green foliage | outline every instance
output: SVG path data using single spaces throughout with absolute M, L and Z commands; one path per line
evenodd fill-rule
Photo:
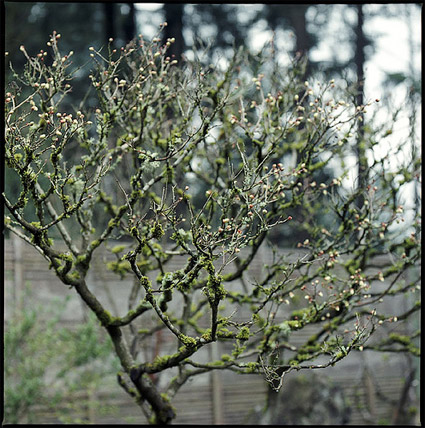
M 124 278 L 127 273 L 131 271 L 131 267 L 128 261 L 126 260 L 120 260 L 116 261 L 112 261 L 107 263 L 107 268 L 118 275 L 122 278 Z
M 4 421 L 9 424 L 28 423 L 38 423 L 32 408 L 33 406 L 43 404 L 51 410 L 59 419 L 63 418 L 72 424 L 78 421 L 66 416 L 66 410 L 58 410 L 55 404 L 64 400 L 74 390 L 78 391 L 99 388 L 108 377 L 112 377 L 117 367 L 116 362 L 111 357 L 111 342 L 101 337 L 99 324 L 91 314 L 86 324 L 77 325 L 77 330 L 71 330 L 60 326 L 60 317 L 67 304 L 68 299 L 64 302 L 56 302 L 47 308 L 29 307 L 7 320 L 4 337 Z M 29 301 L 30 294 L 24 299 Z M 40 314 L 49 315 L 48 319 Z
M 99 336 L 100 330 L 95 315 L 89 312 L 88 321 L 81 325 L 74 331 L 62 329 L 59 334 L 59 339 L 65 343 L 69 343 L 66 358 L 69 365 L 76 368 L 84 366 L 95 360 L 101 361 L 104 357 L 109 357 L 111 353 L 111 344 L 109 340 L 101 340 Z M 70 369 L 68 368 L 61 370 L 59 376 L 63 376 Z M 99 376 L 103 373 L 98 373 L 97 376 Z
M 5 393 L 4 413 L 5 420 L 9 423 L 19 423 L 28 413 L 31 423 L 31 415 L 28 411 L 30 407 L 38 402 L 45 392 L 45 386 L 42 378 L 45 372 L 44 364 L 48 361 L 51 356 L 51 345 L 55 342 L 51 337 L 45 336 L 44 341 L 40 341 L 40 332 L 38 336 L 33 330 L 35 330 L 36 311 L 32 310 L 24 313 L 23 318 L 13 322 L 11 328 L 5 332 L 4 340 L 5 382 Z M 37 354 L 37 358 L 33 357 Z
M 250 336 L 250 333 L 249 328 L 245 327 L 242 327 L 236 336 L 237 339 L 242 340 L 248 340 Z

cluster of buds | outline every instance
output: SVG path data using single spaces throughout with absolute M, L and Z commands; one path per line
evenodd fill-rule
M 259 90 L 261 89 L 261 80 L 263 79 L 264 75 L 265 74 L 260 74 L 256 77 L 253 77 L 252 80 L 255 84 L 256 85 L 256 89 Z
M 11 93 L 12 92 L 7 92 L 6 94 L 5 103 L 9 103 L 12 102 L 15 97 L 16 96 Z
M 47 56 L 47 52 L 43 50 L 39 50 L 41 51 L 37 54 L 37 57 L 42 61 L 43 61 L 45 56 Z
M 288 120 L 288 124 L 295 127 L 299 126 L 304 119 L 304 116 L 298 116 L 297 118 Z
M 276 102 L 281 100 L 282 98 L 281 94 L 280 96 L 278 95 L 274 97 L 271 93 L 268 93 L 267 97 L 265 98 L 265 102 L 271 106 L 273 106 Z
M 326 264 L 326 266 L 330 268 L 334 266 L 334 262 L 335 263 L 338 256 L 339 256 L 339 252 L 336 250 L 329 252 L 329 259 Z
M 366 282 L 366 278 L 361 274 L 361 270 L 359 269 L 357 269 L 353 275 L 350 275 L 350 278 L 354 287 L 358 289 L 367 289 L 370 287 L 368 283 Z
M 218 229 L 218 231 L 220 234 L 226 231 L 227 232 L 228 232 L 233 230 L 235 225 L 234 222 L 234 218 L 223 218 L 222 220 L 222 224 Z M 243 233 L 241 229 L 238 229 L 239 234 Z
M 308 247 L 310 243 L 310 240 L 309 239 L 305 239 L 302 244 L 300 241 L 297 245 L 298 248 L 304 247 Z

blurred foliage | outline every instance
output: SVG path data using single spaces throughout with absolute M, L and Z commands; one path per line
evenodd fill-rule
M 110 341 L 100 334 L 100 328 L 94 316 L 90 313 L 86 323 L 75 325 L 71 328 L 63 327 L 60 320 L 69 300 L 52 302 L 47 308 L 32 304 L 34 299 L 27 290 L 23 310 L 14 313 L 12 317 L 6 320 L 4 339 L 4 422 L 9 424 L 28 423 L 37 423 L 37 413 L 33 411 L 34 406 L 43 405 L 57 418 L 65 423 L 78 422 L 73 415 L 83 414 L 83 407 L 88 404 L 82 400 L 70 415 L 68 409 L 63 407 L 63 403 L 70 403 L 69 394 L 76 391 L 88 391 L 97 389 L 106 382 L 109 375 L 114 380 L 117 367 L 116 360 L 112 358 L 112 347 Z M 91 404 L 100 409 L 101 403 Z
M 275 4 L 253 5 L 249 8 L 236 4 L 187 4 L 182 7 L 166 4 L 153 11 L 135 8 L 133 4 L 121 3 L 87 3 L 5 2 L 6 21 L 5 30 L 5 49 L 16 72 L 21 72 L 26 59 L 18 49 L 23 43 L 29 55 L 36 55 L 45 44 L 46 37 L 54 31 L 63 35 L 61 45 L 64 52 L 74 51 L 72 63 L 77 70 L 72 77 L 73 88 L 62 104 L 62 109 L 75 112 L 84 108 L 95 108 L 97 103 L 95 91 L 88 83 L 91 69 L 83 66 L 90 60 L 88 47 L 92 46 L 104 53 L 110 47 L 121 48 L 133 33 L 148 34 L 153 20 L 169 21 L 162 38 L 176 37 L 177 42 L 171 46 L 170 55 L 196 55 L 196 45 L 210 45 L 203 58 L 198 58 L 204 66 L 211 63 L 211 67 L 216 67 L 220 59 L 232 57 L 235 47 L 247 46 L 262 32 L 274 36 L 274 45 L 277 57 L 286 51 L 291 58 L 298 53 L 307 55 L 309 59 L 302 73 L 307 76 L 329 79 L 341 75 L 351 86 L 356 80 L 354 59 L 356 14 L 352 5 L 294 4 Z M 385 85 L 407 84 L 415 94 L 420 94 L 421 89 L 420 80 L 401 71 L 387 74 Z M 365 21 L 380 16 L 390 18 L 400 16 L 405 8 L 388 5 L 381 5 L 376 8 L 364 8 Z M 381 33 L 367 31 L 364 49 L 368 61 L 376 51 L 376 43 Z M 327 59 L 314 60 L 311 54 L 326 45 L 332 38 L 337 46 Z M 6 184 L 16 195 L 21 190 L 12 172 L 6 171 Z M 321 180 L 334 177 L 336 173 L 329 167 Z M 254 72 L 256 59 L 253 55 L 250 59 Z M 115 39 L 111 43 L 107 42 L 111 36 Z M 357 91 L 353 85 L 353 97 Z M 68 154 L 80 156 L 80 152 Z M 180 43 L 180 34 L 184 40 Z M 337 35 L 334 28 L 338 27 Z

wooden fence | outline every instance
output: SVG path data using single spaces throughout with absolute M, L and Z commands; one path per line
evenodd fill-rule
M 384 358 L 382 354 L 364 353 L 357 353 L 331 368 L 321 372 L 331 383 L 341 388 L 351 404 L 350 424 L 391 423 L 394 419 L 395 405 L 403 393 L 406 370 L 406 359 L 402 356 L 392 354 Z M 268 386 L 262 378 L 256 375 L 241 376 L 234 373 L 215 371 L 186 384 L 179 392 L 173 402 L 178 414 L 176 424 L 245 424 L 250 422 L 250 415 L 264 405 Z M 52 271 L 48 269 L 46 262 L 34 249 L 17 239 L 6 239 L 4 256 L 5 302 L 5 314 L 6 326 L 12 310 L 19 310 L 25 284 L 30 282 L 33 290 L 37 290 L 36 303 L 47 305 L 52 299 L 74 293 L 69 288 L 60 283 Z M 139 424 L 147 423 L 136 406 L 114 381 L 109 385 L 98 391 L 80 391 L 69 396 L 57 409 L 89 423 L 104 424 Z M 100 252 L 94 262 L 94 273 L 89 280 L 91 286 L 100 300 L 116 314 L 120 316 L 120 307 L 126 307 L 126 302 L 122 302 L 122 292 L 117 293 L 115 285 L 116 277 L 104 268 L 109 256 Z M 71 299 L 61 321 L 64 326 L 81 322 L 84 318 L 84 308 L 76 297 Z M 55 423 L 59 422 L 56 416 L 45 407 L 37 405 L 32 411 L 37 423 Z M 255 261 L 253 268 L 258 270 L 264 263 L 264 254 Z M 100 402 L 104 405 L 102 411 L 98 410 L 94 404 Z M 303 334 L 307 337 L 313 332 L 306 329 Z M 212 352 L 220 353 L 222 349 L 213 348 Z M 132 285 L 124 282 L 119 288 Z

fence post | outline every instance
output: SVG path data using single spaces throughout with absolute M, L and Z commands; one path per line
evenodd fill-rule
M 24 285 L 24 277 L 23 254 L 24 249 L 22 240 L 19 237 L 12 233 L 11 235 L 12 237 L 13 253 L 14 261 L 13 265 L 14 273 L 13 299 L 14 303 L 14 311 L 18 313 L 22 311 L 22 306 L 23 302 L 22 300 Z
M 87 410 L 88 420 L 89 424 L 96 424 L 96 411 L 95 407 L 96 403 L 96 391 L 94 387 L 90 386 L 87 392 Z
M 223 391 L 220 370 L 211 370 L 212 401 L 213 419 L 213 425 L 224 424 L 223 409 Z M 219 343 L 213 342 L 211 344 L 210 351 L 211 361 L 219 360 Z
M 366 367 L 364 372 L 364 376 L 363 380 L 365 389 L 365 395 L 367 403 L 367 407 L 371 418 L 371 423 L 376 423 L 376 391 L 372 376 L 367 366 Z

